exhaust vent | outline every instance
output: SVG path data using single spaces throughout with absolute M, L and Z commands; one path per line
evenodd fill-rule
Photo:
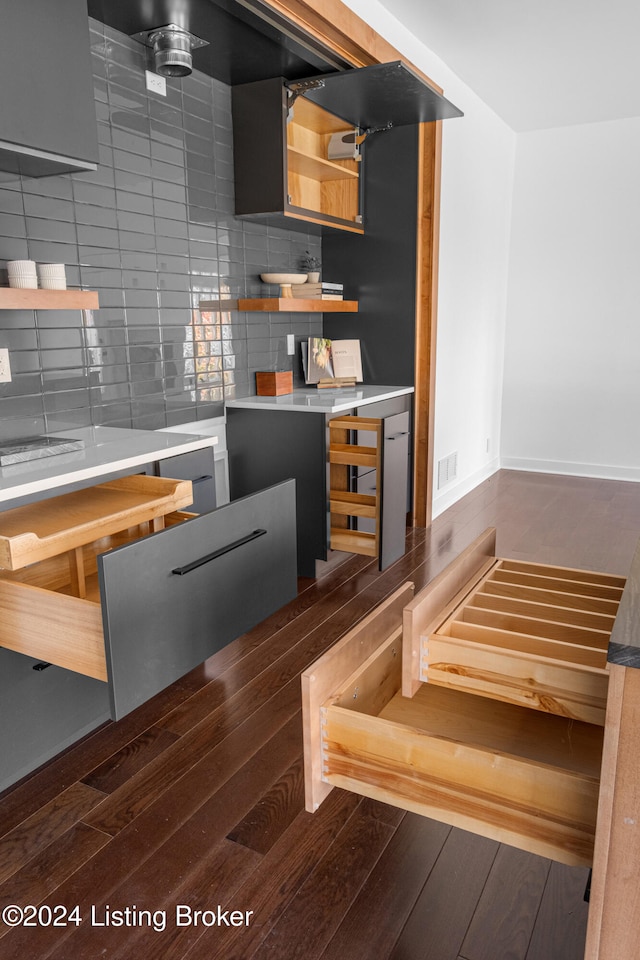
M 457 451 L 438 461 L 437 487 L 440 489 L 447 484 L 457 478 L 457 458 L 458 454 Z

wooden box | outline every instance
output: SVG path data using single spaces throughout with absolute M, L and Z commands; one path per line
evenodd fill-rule
M 283 371 L 279 372 L 256 372 L 256 391 L 258 396 L 277 396 L 289 394 L 293 393 L 293 375 L 292 371 Z

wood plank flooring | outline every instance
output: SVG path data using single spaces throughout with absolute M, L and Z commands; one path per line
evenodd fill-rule
M 216 960 L 582 960 L 587 910 L 583 897 L 588 871 L 558 864 L 335 789 L 314 816 L 303 811 L 299 674 L 373 606 L 410 578 L 418 590 L 489 525 L 497 526 L 498 555 L 626 574 L 640 533 L 640 484 L 500 471 L 437 519 L 430 529 L 409 531 L 406 555 L 381 575 L 369 558 L 353 557 L 325 568 L 318 580 L 301 580 L 297 599 L 121 722 L 107 725 L 0 797 L 0 904 L 78 907 L 79 924 L 50 925 L 45 907 L 39 926 L 0 927 L 1 960 L 131 960 Z M 235 926 L 218 909 L 249 914 L 249 923 Z M 176 923 L 176 904 L 185 904 L 181 919 L 211 910 L 196 922 Z

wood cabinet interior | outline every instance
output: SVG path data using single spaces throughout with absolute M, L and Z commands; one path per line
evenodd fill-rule
M 307 809 L 313 811 L 335 785 L 572 865 L 591 865 L 593 855 L 603 737 L 602 714 L 607 686 L 606 651 L 613 608 L 625 578 L 494 559 L 495 531 L 487 531 L 412 600 L 408 583 L 403 597 L 398 591 L 306 671 L 302 678 Z M 501 619 L 504 611 L 490 628 L 496 641 L 473 640 L 455 663 L 438 646 L 473 624 L 478 597 L 485 594 L 480 582 L 491 583 L 490 568 L 499 576 L 524 580 L 525 597 L 511 625 Z M 529 590 L 557 593 L 542 619 L 522 613 L 532 601 Z M 427 672 L 407 697 L 402 694 L 403 672 L 409 676 L 427 656 Z M 436 640 L 434 657 L 429 647 L 433 634 L 422 630 L 433 621 L 445 640 Z M 576 623 L 572 623 L 566 595 L 575 594 Z M 552 681 L 566 688 L 562 696 L 547 696 Z M 596 616 L 597 627 L 583 625 L 585 613 Z M 475 663 L 476 646 L 486 659 L 479 665 Z M 530 647 L 549 645 L 546 653 Z M 442 682 L 430 682 L 439 670 Z M 416 648 L 414 632 L 422 639 Z M 579 679 L 566 681 L 571 672 Z
M 359 161 L 351 158 L 330 160 L 328 156 L 328 144 L 335 133 L 354 137 L 356 133 L 353 127 L 299 95 L 293 106 L 293 115 L 287 126 L 287 165 L 288 201 L 290 205 L 344 221 L 358 228 L 360 212 Z
M 332 549 L 361 554 L 374 557 L 378 556 L 380 551 L 380 528 L 381 506 L 379 494 L 369 495 L 350 491 L 348 471 L 350 466 L 371 467 L 381 473 L 382 443 L 382 420 L 378 418 L 343 416 L 329 420 L 330 438 L 329 451 L 330 473 L 330 506 L 331 522 L 330 545 Z M 375 520 L 375 529 L 373 533 L 351 529 L 349 523 L 349 517 L 366 517 Z M 375 439 L 375 446 L 364 446 L 349 442 L 351 431 L 369 431 Z

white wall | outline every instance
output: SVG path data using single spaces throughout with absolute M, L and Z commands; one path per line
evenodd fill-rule
M 443 159 L 436 385 L 435 462 L 457 451 L 458 457 L 458 477 L 439 490 L 434 482 L 434 517 L 499 467 L 501 404 L 510 219 L 516 136 L 450 69 L 375 0 L 344 0 L 352 10 L 444 89 L 444 95 L 464 111 L 465 117 L 443 122 Z
M 502 466 L 515 468 L 614 478 L 640 480 L 640 267 L 640 118 L 519 134 L 514 191 L 503 412 Z

